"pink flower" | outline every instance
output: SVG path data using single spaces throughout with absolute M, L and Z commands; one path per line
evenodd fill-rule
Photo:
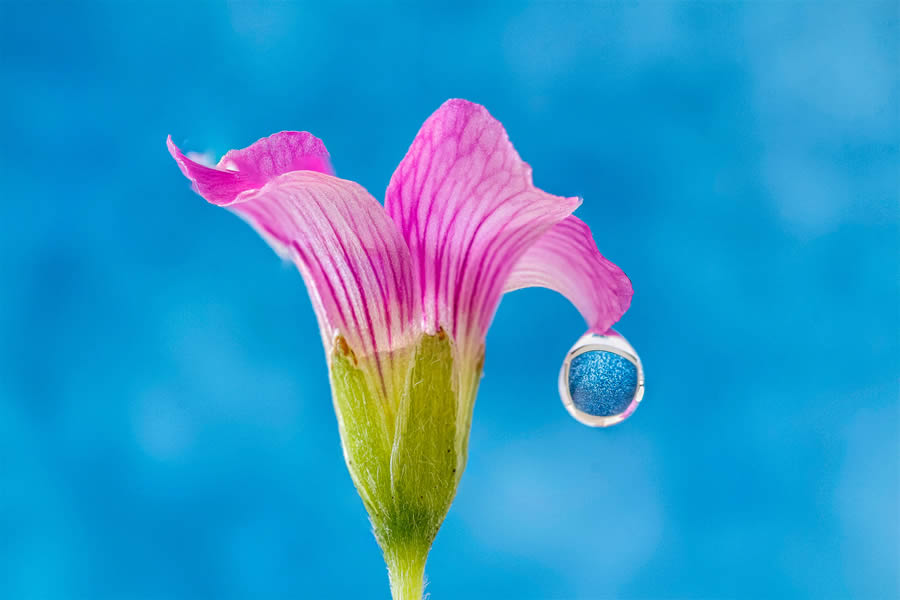
M 260 140 L 246 149 L 229 151 L 214 169 L 188 159 L 169 138 L 167 147 L 198 193 L 213 204 L 229 208 L 250 223 L 280 255 L 295 261 L 306 283 L 316 311 L 327 352 L 339 332 L 357 356 L 389 352 L 412 343 L 421 333 L 435 333 L 442 328 L 456 343 L 462 357 L 472 361 L 480 354 L 489 325 L 504 292 L 534 286 L 550 288 L 566 296 L 584 316 L 591 331 L 606 332 L 627 310 L 633 292 L 625 273 L 599 254 L 588 226 L 572 214 L 581 200 L 550 195 L 532 185 L 531 168 L 520 159 L 501 124 L 480 105 L 457 99 L 447 101 L 426 121 L 392 177 L 386 193 L 384 208 L 359 184 L 335 177 L 323 142 L 306 132 L 282 132 Z
M 606 333 L 629 307 L 633 288 L 623 272 L 599 253 L 588 226 L 572 214 L 581 200 L 549 194 L 533 186 L 530 167 L 518 157 L 503 127 L 482 106 L 462 100 L 448 100 L 425 122 L 391 179 L 383 206 L 359 184 L 335 177 L 323 142 L 306 132 L 282 132 L 225 155 L 215 169 L 193 162 L 168 139 L 169 150 L 197 193 L 213 204 L 226 207 L 247 221 L 282 256 L 293 261 L 302 273 L 317 315 L 328 360 L 348 466 L 367 507 L 391 569 L 395 598 L 421 596 L 421 583 L 404 597 L 403 580 L 407 550 L 420 537 L 426 553 L 454 494 L 465 460 L 471 410 L 482 366 L 486 333 L 504 292 L 537 286 L 553 289 L 567 297 L 586 319 L 589 331 Z M 423 362 L 425 339 L 438 340 L 428 351 L 428 361 Z M 424 399 L 415 397 L 423 385 L 430 390 Z M 446 428 L 447 449 L 433 441 L 442 439 Z M 425 433 L 415 442 L 413 431 Z

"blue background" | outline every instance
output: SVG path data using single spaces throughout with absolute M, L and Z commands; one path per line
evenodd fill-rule
M 641 352 L 647 375 L 646 401 L 630 420 L 610 430 L 591 430 L 571 420 L 556 396 L 560 360 L 584 327 L 574 308 L 549 291 L 517 292 L 504 299 L 489 335 L 487 363 L 472 430 L 470 464 L 427 566 L 433 598 L 894 598 L 898 596 L 898 255 L 898 11 L 895 3 L 537 3 L 481 8 L 479 3 L 379 6 L 251 2 L 23 4 L 0 0 L 0 195 L 0 597 L 21 599 L 388 598 L 386 571 L 341 456 L 317 326 L 299 276 L 238 219 L 195 196 L 164 148 L 167 133 L 187 149 L 219 154 L 281 129 L 308 129 L 325 140 L 340 175 L 360 182 L 379 197 L 422 121 L 449 96 L 484 103 L 503 123 L 543 189 L 586 199 L 578 215 L 592 226 L 602 251 L 630 274 L 637 294 L 619 328 Z

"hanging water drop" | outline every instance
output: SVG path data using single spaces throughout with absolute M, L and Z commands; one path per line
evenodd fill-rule
M 562 401 L 569 413 L 578 421 L 589 426 L 604 427 L 619 423 L 632 414 L 642 399 L 644 391 L 644 376 L 640 360 L 636 352 L 626 339 L 616 332 L 612 331 L 605 334 L 588 333 L 581 337 L 569 351 L 560 371 L 559 390 Z

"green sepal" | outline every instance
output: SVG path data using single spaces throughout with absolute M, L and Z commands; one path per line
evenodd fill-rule
M 421 578 L 428 551 L 450 507 L 465 464 L 471 414 L 475 392 L 481 369 L 480 361 L 470 367 L 456 358 L 453 343 L 442 331 L 435 335 L 423 335 L 414 347 L 378 358 L 358 359 L 342 339 L 338 339 L 330 358 L 333 395 L 347 465 L 370 517 L 376 537 L 383 551 L 390 570 L 395 597 L 414 597 L 398 593 L 399 578 L 417 578 L 421 598 Z

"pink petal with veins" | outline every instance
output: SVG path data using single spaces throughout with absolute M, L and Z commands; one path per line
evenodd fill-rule
M 357 356 L 376 356 L 410 344 L 421 323 L 409 251 L 395 224 L 388 218 L 380 204 L 358 184 L 311 170 L 294 170 L 278 175 L 284 169 L 313 164 L 320 167 L 327 164 L 327 153 L 320 141 L 302 133 L 299 145 L 278 147 L 295 149 L 279 154 L 261 140 L 246 150 L 229 152 L 219 166 L 237 167 L 238 171 L 207 168 L 188 159 L 170 142 L 170 150 L 184 173 L 193 183 L 196 190 L 210 202 L 226 207 L 248 221 L 279 254 L 294 261 L 302 274 L 318 317 L 326 350 L 331 350 L 335 334 L 340 333 Z
M 320 139 L 307 132 L 281 132 L 259 140 L 247 148 L 229 151 L 214 168 L 192 160 L 182 153 L 172 141 L 171 136 L 167 139 L 167 147 L 184 175 L 192 181 L 194 190 L 213 204 L 222 205 L 232 202 L 240 193 L 261 188 L 271 179 L 284 173 L 300 170 L 307 170 L 333 174 L 328 153 Z
M 590 332 L 606 333 L 621 317 L 629 307 L 633 293 L 631 282 L 622 270 L 603 256 L 598 249 L 588 226 L 575 216 L 569 216 L 551 228 L 524 253 L 508 277 L 505 286 L 507 292 L 528 287 L 545 287 L 558 292 L 567 298 L 579 311 L 587 322 Z
M 442 328 L 453 336 L 464 355 L 471 357 L 479 353 L 510 271 L 522 256 L 547 230 L 570 214 L 579 204 L 579 199 L 554 196 L 533 186 L 530 167 L 522 161 L 510 142 L 502 125 L 481 106 L 462 100 L 450 100 L 443 104 L 424 124 L 392 178 L 386 194 L 385 209 L 397 224 L 410 249 L 414 271 L 419 281 L 419 299 L 426 331 L 432 332 Z

